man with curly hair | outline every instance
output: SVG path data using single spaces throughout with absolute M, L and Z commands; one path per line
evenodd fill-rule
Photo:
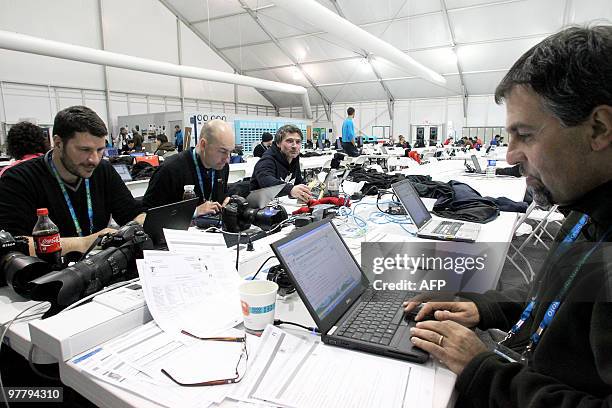
M 16 124 L 9 129 L 7 140 L 7 154 L 16 160 L 14 162 L 0 170 L 0 178 L 9 169 L 23 162 L 42 155 L 47 152 L 50 148 L 48 139 L 42 129 L 38 126 L 29 122 L 24 121 Z

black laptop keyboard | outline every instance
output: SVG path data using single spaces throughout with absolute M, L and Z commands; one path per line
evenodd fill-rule
M 462 225 L 462 223 L 445 221 L 442 221 L 434 230 L 433 232 L 437 234 L 448 235 L 455 235 Z
M 364 298 L 350 318 L 343 322 L 339 328 L 334 334 L 343 337 L 384 345 L 389 345 L 403 317 L 402 302 L 416 295 L 416 293 L 397 291 L 381 291 L 369 290 L 363 294 Z

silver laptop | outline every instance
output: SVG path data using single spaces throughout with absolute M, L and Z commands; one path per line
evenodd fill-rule
M 475 242 L 481 229 L 479 224 L 447 219 L 433 219 L 416 191 L 409 180 L 404 180 L 391 185 L 392 189 L 418 229 L 417 236 L 425 238 L 465 242 Z
M 251 191 L 247 197 L 247 201 L 250 208 L 258 209 L 266 207 L 280 192 L 284 188 L 286 184 L 280 184 Z
M 472 165 L 473 163 L 474 172 L 478 174 L 485 174 L 485 172 L 481 167 L 478 158 L 475 156 L 477 155 L 471 155 Z
M 374 290 L 368 279 L 329 218 L 301 228 L 295 231 L 271 245 L 273 251 L 294 283 L 297 291 L 322 335 L 321 340 L 327 344 L 422 363 L 428 359 L 428 353 L 414 346 L 410 340 L 410 329 L 416 323 L 404 315 L 402 303 L 417 294 L 413 292 Z

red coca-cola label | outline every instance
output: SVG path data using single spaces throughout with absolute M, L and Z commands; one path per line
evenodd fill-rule
M 44 236 L 37 236 L 33 237 L 36 253 L 41 254 L 48 254 L 56 252 L 61 251 L 61 247 L 60 234 L 56 232 L 56 234 Z

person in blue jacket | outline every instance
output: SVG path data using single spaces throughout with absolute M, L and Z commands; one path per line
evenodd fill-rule
M 184 136 L 183 132 L 178 125 L 175 125 L 175 146 L 177 150 L 179 153 L 183 151 Z
M 356 145 L 354 124 L 353 121 L 355 114 L 355 110 L 352 106 L 347 109 L 347 114 L 348 116 L 343 123 L 342 130 L 342 147 L 346 154 L 352 157 L 356 157 L 360 155 Z

